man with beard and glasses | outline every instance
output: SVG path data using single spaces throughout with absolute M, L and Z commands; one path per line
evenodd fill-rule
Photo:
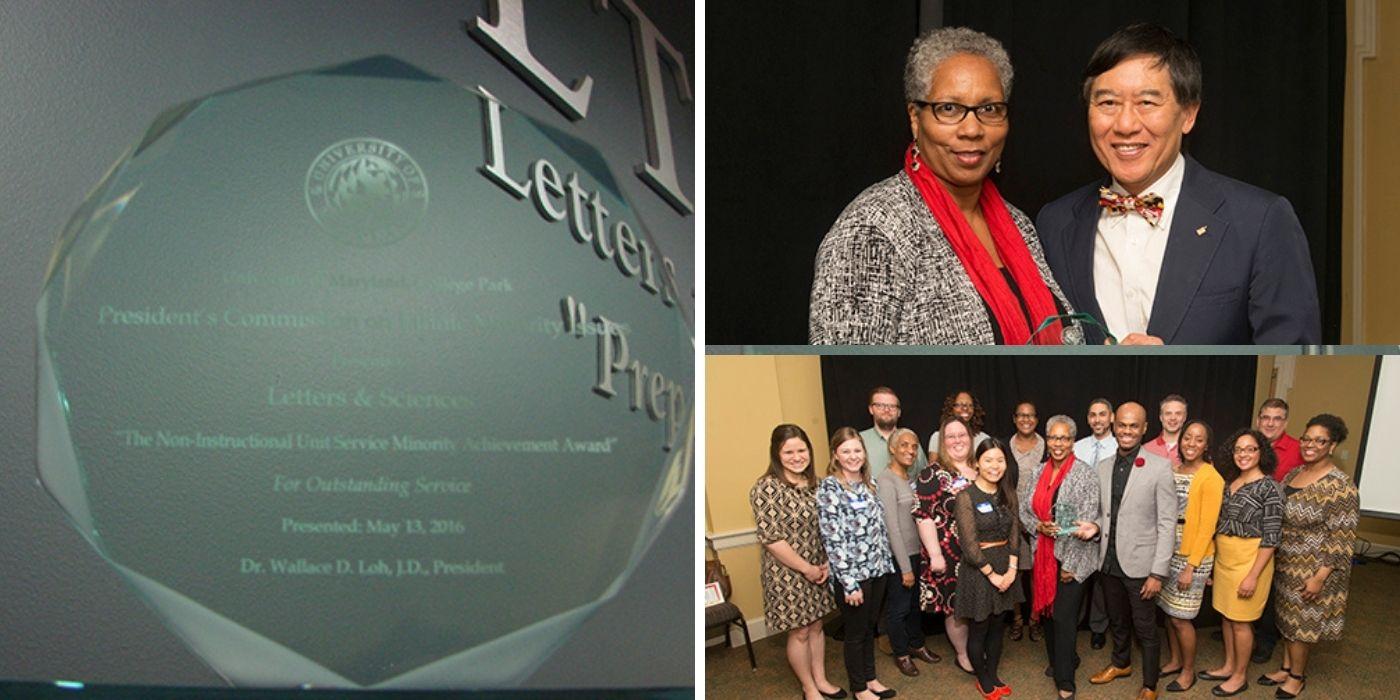
M 868 410 L 874 421 L 873 426 L 859 433 L 865 448 L 873 480 L 888 467 L 890 456 L 888 440 L 897 428 L 901 410 L 900 399 L 890 387 L 879 386 L 869 391 Z M 927 464 L 927 457 L 920 446 L 911 476 L 917 475 Z

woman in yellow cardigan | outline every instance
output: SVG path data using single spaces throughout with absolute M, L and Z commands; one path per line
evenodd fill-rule
M 1211 430 L 1203 421 L 1193 420 L 1185 427 L 1179 442 L 1179 453 L 1183 463 L 1172 468 L 1178 506 L 1176 549 L 1170 563 L 1168 578 L 1156 600 L 1166 614 L 1170 657 L 1161 669 L 1162 677 L 1178 674 L 1167 687 L 1168 692 L 1179 692 L 1190 689 L 1195 683 L 1196 632 L 1193 623 L 1202 602 L 1204 588 L 1213 568 L 1214 537 L 1224 493 L 1224 480 L 1207 460 L 1212 440 Z

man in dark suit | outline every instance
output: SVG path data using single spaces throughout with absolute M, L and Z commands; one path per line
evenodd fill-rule
M 1111 177 L 1068 194 L 1042 208 L 1036 223 L 1050 268 L 1074 307 L 1099 319 L 1125 344 L 1320 344 L 1320 316 L 1309 249 L 1300 223 L 1286 198 L 1212 172 L 1181 152 L 1182 137 L 1192 130 L 1202 101 L 1200 60 L 1191 46 L 1161 26 L 1138 23 L 1121 29 L 1098 46 L 1086 69 L 1083 93 L 1087 104 L 1091 145 Z M 1096 329 L 1086 329 L 1088 343 L 1105 340 Z

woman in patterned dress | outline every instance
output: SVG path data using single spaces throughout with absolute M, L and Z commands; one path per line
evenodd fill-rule
M 831 459 L 826 476 L 817 487 L 818 523 L 831 567 L 831 579 L 836 589 L 838 606 L 844 625 L 844 660 L 851 691 L 856 700 L 872 700 L 892 697 L 897 693 L 882 684 L 876 677 L 874 654 L 874 632 L 885 588 L 895 570 L 881 503 L 876 495 L 862 438 L 854 428 L 842 427 L 834 432 L 831 442 Z
M 936 460 L 920 473 L 915 486 L 916 504 L 913 513 L 916 521 L 923 550 L 920 572 L 921 586 L 921 606 L 925 612 L 942 613 L 945 617 L 945 630 L 957 656 L 956 665 L 965 672 L 974 673 L 967 651 L 968 622 L 955 616 L 954 599 L 961 551 L 953 514 L 953 503 L 958 493 L 969 486 L 976 477 L 976 470 L 972 460 L 972 438 L 967 424 L 957 417 L 946 417 L 940 426 L 940 444 Z
M 767 629 L 774 632 L 787 630 L 786 655 L 807 700 L 846 697 L 846 692 L 828 681 L 824 666 L 825 653 L 822 619 L 834 609 L 834 601 L 826 584 L 831 573 L 819 534 L 815 494 L 816 476 L 812 461 L 812 447 L 807 434 L 797 425 L 783 424 L 773 430 L 770 442 L 770 461 L 767 472 L 755 483 L 750 492 L 758 539 L 762 545 L 761 573 Z
M 1267 439 L 1257 430 L 1239 430 L 1223 443 L 1217 463 L 1222 465 L 1221 474 L 1226 483 L 1215 539 L 1216 554 L 1213 575 L 1213 607 L 1221 613 L 1224 644 L 1224 661 L 1217 669 L 1199 671 L 1198 679 L 1223 682 L 1212 688 L 1212 694 L 1221 697 L 1237 695 L 1248 688 L 1247 671 L 1254 641 L 1251 623 L 1260 617 L 1270 592 L 1274 570 L 1273 554 L 1279 543 L 1281 531 L 1283 500 L 1276 482 L 1270 477 L 1278 461 Z
M 1182 431 L 1179 443 L 1179 454 L 1183 463 L 1172 466 L 1178 506 L 1176 545 L 1166 580 L 1157 598 L 1158 605 L 1166 614 L 1170 657 L 1161 668 L 1162 675 L 1179 674 L 1167 687 L 1168 692 L 1183 692 L 1195 684 L 1196 635 L 1193 621 L 1199 612 L 1206 582 L 1210 578 L 1214 560 L 1214 538 L 1224 491 L 1224 481 L 1208 461 L 1212 437 L 1210 428 L 1202 420 L 1192 420 Z
M 1343 631 L 1353 543 L 1359 516 L 1358 493 L 1350 478 L 1332 463 L 1332 453 L 1348 434 L 1346 424 L 1335 415 L 1323 414 L 1310 419 L 1300 442 L 1304 466 L 1292 471 L 1284 481 L 1285 501 L 1282 535 L 1277 557 L 1276 601 L 1278 628 L 1286 641 L 1282 669 L 1258 678 L 1260 685 L 1281 685 L 1276 697 L 1292 698 L 1301 692 L 1305 684 L 1308 658 L 1314 644 L 1320 641 L 1336 641 Z

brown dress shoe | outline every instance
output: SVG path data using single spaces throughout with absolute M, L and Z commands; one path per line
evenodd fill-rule
M 927 663 L 938 663 L 942 658 L 938 655 L 931 652 L 924 647 L 909 651 L 911 657 Z
M 1144 687 L 1140 691 L 1137 697 L 1137 700 L 1156 700 L 1157 696 L 1157 692 L 1152 689 Z
M 1121 677 L 1125 677 L 1131 675 L 1132 671 L 1131 667 L 1120 668 L 1110 665 L 1090 678 L 1090 682 L 1094 684 L 1104 684 Z
M 899 671 L 905 675 L 911 677 L 918 676 L 920 672 L 909 656 L 899 656 L 895 658 L 895 663 Z

